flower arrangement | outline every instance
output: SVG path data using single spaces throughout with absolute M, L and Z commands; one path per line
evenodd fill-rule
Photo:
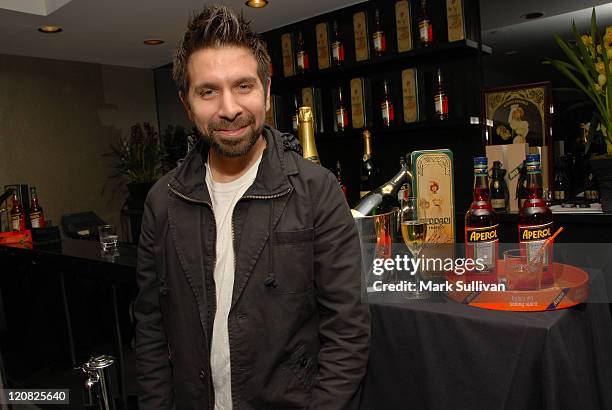
M 159 135 L 155 130 L 148 122 L 144 122 L 142 126 L 139 123 L 132 126 L 130 136 L 125 138 L 121 138 L 117 145 L 111 145 L 111 152 L 104 155 L 111 156 L 115 159 L 114 168 L 116 172 L 111 177 L 124 177 L 131 183 L 155 182 L 162 175 L 162 162 L 165 155 L 160 143 Z
M 612 155 L 612 80 L 611 76 L 612 70 L 612 26 L 607 26 L 603 37 L 597 25 L 595 9 L 592 10 L 590 33 L 580 34 L 574 21 L 572 24 L 572 31 L 575 41 L 569 42 L 556 35 L 555 40 L 570 61 L 552 60 L 547 61 L 569 79 L 581 90 L 586 94 L 596 107 L 596 118 L 602 127 L 608 153 Z

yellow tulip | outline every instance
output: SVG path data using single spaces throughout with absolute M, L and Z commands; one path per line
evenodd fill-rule
M 603 62 L 599 61 L 596 65 L 596 71 L 601 74 L 604 74 L 605 72 L 605 66 Z
M 599 85 L 603 87 L 606 82 L 606 76 L 604 74 L 600 74 L 598 77 L 598 81 Z
M 581 38 L 583 43 L 586 46 L 592 45 L 592 38 L 589 36 L 585 34 L 584 36 L 583 34 Z
M 601 86 L 598 84 L 594 84 L 594 88 L 596 92 L 600 92 L 601 90 Z

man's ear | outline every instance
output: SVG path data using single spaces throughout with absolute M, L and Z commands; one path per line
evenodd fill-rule
M 266 94 L 265 110 L 267 113 L 270 108 L 270 99 L 271 81 L 271 77 L 269 77 L 267 81 Z
M 182 91 L 179 91 L 179 97 L 189 119 L 193 122 L 193 118 L 189 103 L 186 96 L 184 95 Z

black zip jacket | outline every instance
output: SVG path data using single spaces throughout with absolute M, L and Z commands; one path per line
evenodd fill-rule
M 267 142 L 255 181 L 236 205 L 232 218 L 235 254 L 235 281 L 228 323 L 231 363 L 232 400 L 234 409 L 344 409 L 353 400 L 366 369 L 370 332 L 368 307 L 360 303 L 360 247 L 354 222 L 337 181 L 331 172 L 304 159 L 293 151 L 278 131 L 265 127 L 263 133 Z M 146 201 L 138 252 L 138 276 L 139 294 L 136 305 L 136 334 L 137 376 L 143 392 L 140 398 L 141 409 L 214 409 L 214 395 L 210 370 L 210 345 L 215 309 L 214 271 L 216 232 L 210 196 L 204 179 L 208 146 L 200 141 L 177 168 L 160 179 L 151 190 Z

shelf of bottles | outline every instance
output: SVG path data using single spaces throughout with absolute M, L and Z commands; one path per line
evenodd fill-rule
M 480 127 L 476 119 L 480 114 L 480 72 L 481 56 L 490 53 L 491 49 L 479 43 L 478 0 L 401 0 L 397 1 L 367 1 L 264 33 L 272 61 L 272 108 L 267 123 L 283 131 L 297 133 L 299 106 L 310 106 L 312 111 L 317 145 L 319 143 L 322 164 L 333 170 L 340 160 L 351 202 L 357 199 L 361 189 L 355 181 L 361 179 L 358 165 L 363 149 L 363 134 L 366 129 L 373 134 L 373 148 L 382 174 L 376 179 L 380 183 L 396 173 L 398 158 L 414 150 L 432 148 L 455 148 L 448 138 L 465 139 L 468 134 L 481 147 Z M 435 138 L 425 137 L 432 132 L 437 133 Z M 475 155 L 471 147 L 466 158 Z

